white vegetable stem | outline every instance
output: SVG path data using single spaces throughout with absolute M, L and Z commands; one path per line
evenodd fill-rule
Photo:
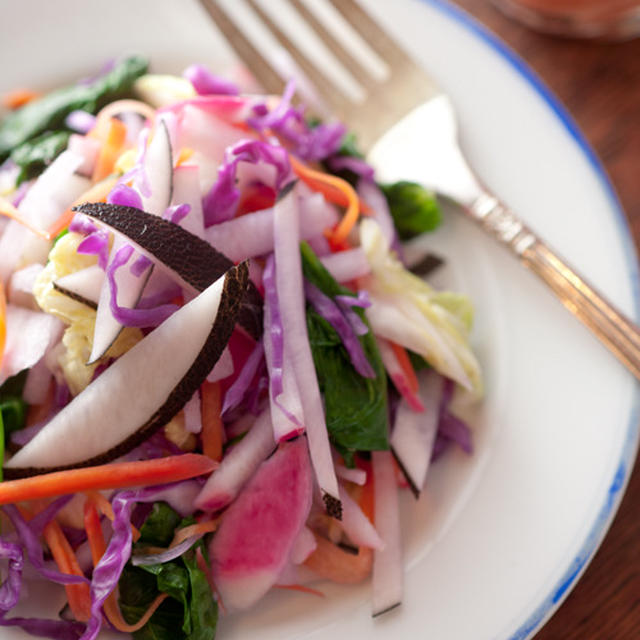
M 398 493 L 391 451 L 372 451 L 372 459 L 375 503 L 374 518 L 376 528 L 385 545 L 383 550 L 376 550 L 374 554 L 372 584 L 373 584 L 372 611 L 374 617 L 400 604 L 403 596 L 404 571 L 399 514 Z
M 339 502 L 338 483 L 333 465 L 322 401 L 309 341 L 306 322 L 304 292 L 301 259 L 299 244 L 300 240 L 297 197 L 294 189 L 290 194 L 277 202 L 274 208 L 274 249 L 276 268 L 276 280 L 286 353 L 290 357 L 296 379 L 301 382 L 298 386 L 303 410 L 311 460 L 318 485 L 324 494 L 328 494 Z

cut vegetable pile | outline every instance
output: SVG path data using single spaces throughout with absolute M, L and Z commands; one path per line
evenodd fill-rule
M 401 241 L 436 228 L 442 218 L 434 196 L 412 182 L 380 186 L 341 123 L 315 121 L 291 103 L 293 84 L 280 97 L 249 94 L 197 64 L 178 77 L 147 74 L 146 60 L 132 58 L 111 62 L 95 76 L 46 94 L 24 89 L 4 101 L 13 109 L 0 125 L 0 431 L 3 583 L 0 588 L 0 623 L 46 638 L 92 639 L 110 628 L 141 638 L 215 638 L 218 615 L 240 615 L 276 586 L 317 594 L 325 579 L 345 584 L 371 580 L 373 616 L 402 603 L 403 565 L 398 492 L 408 487 L 417 497 L 426 485 L 430 466 L 449 448 L 472 451 L 471 431 L 452 409 L 453 393 L 481 397 L 481 372 L 469 345 L 473 307 L 464 295 L 436 290 L 405 267 Z M 67 599 L 57 618 L 25 618 L 19 613 L 27 579 L 47 581 Z

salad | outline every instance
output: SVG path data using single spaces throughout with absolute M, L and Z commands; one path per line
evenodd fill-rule
M 482 391 L 481 371 L 469 345 L 473 309 L 465 295 L 434 289 L 404 262 L 403 241 L 438 227 L 441 215 L 433 195 L 414 183 L 379 184 L 342 123 L 316 121 L 293 102 L 293 83 L 279 96 L 249 93 L 195 64 L 180 77 L 148 74 L 146 60 L 134 56 L 109 63 L 94 76 L 43 95 L 21 89 L 4 98 L 10 112 L 0 124 L 0 445 L 2 449 L 0 624 L 48 638 L 96 638 L 102 629 L 118 630 L 138 638 L 214 638 L 218 617 L 250 608 L 271 589 L 285 587 L 317 595 L 324 579 L 349 584 L 371 579 L 373 616 L 402 603 L 403 567 L 397 492 L 408 489 L 419 495 L 431 464 L 452 445 L 472 452 L 470 429 L 450 409 L 454 390 L 478 398 Z M 56 619 L 22 617 L 19 604 L 27 597 L 27 580 L 48 581 L 66 598 Z

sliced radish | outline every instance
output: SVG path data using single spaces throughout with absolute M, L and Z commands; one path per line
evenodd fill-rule
M 123 329 L 123 325 L 114 315 L 111 304 L 112 296 L 112 287 L 108 277 L 104 277 L 98 300 L 94 333 L 91 353 L 87 364 L 93 364 L 105 354 Z M 135 308 L 139 301 L 146 283 L 151 273 L 151 269 L 147 269 L 146 273 L 142 276 L 135 275 L 130 268 L 126 268 L 126 264 L 121 267 L 113 275 L 118 290 L 117 305 L 130 309 Z M 127 249 L 129 244 L 123 238 L 115 238 L 112 247 L 107 268 L 107 273 L 115 269 L 116 265 Z
M 396 389 L 402 396 L 413 410 L 419 412 L 424 411 L 425 408 L 422 403 L 411 384 L 406 373 L 401 366 L 395 353 L 390 343 L 383 338 L 377 337 L 377 342 L 381 358 L 384 366 Z
M 348 282 L 369 274 L 371 270 L 370 265 L 362 248 L 358 247 L 323 256 L 319 259 L 336 281 L 343 283 Z
M 293 564 L 302 564 L 317 547 L 316 539 L 312 531 L 306 526 L 304 526 L 295 541 L 291 552 L 290 559 Z
M 374 551 L 372 586 L 373 586 L 372 609 L 373 616 L 379 615 L 401 604 L 403 593 L 404 573 L 398 497 L 392 454 L 388 451 L 373 451 L 371 455 L 373 469 L 375 504 L 375 522 L 376 528 L 385 545 L 383 549 Z
M 384 543 L 380 536 L 366 515 L 362 511 L 359 506 L 343 488 L 340 488 L 340 497 L 343 509 L 342 518 L 342 528 L 351 541 L 357 545 L 379 550 L 384 549 Z
M 13 304 L 24 307 L 37 309 L 38 307 L 33 294 L 34 285 L 37 278 L 43 269 L 43 265 L 36 263 L 25 267 L 14 272 L 11 277 L 9 287 L 9 294 L 8 301 Z
M 177 225 L 134 208 L 102 203 L 86 203 L 75 209 L 105 224 L 125 236 L 145 254 L 151 257 L 176 276 L 188 289 L 202 291 L 234 264 L 229 259 L 206 242 Z M 262 297 L 253 283 L 249 281 L 247 293 L 240 312 L 239 321 L 242 327 L 254 338 L 259 338 L 263 330 L 262 307 Z
M 274 208 L 274 252 L 276 264 L 276 280 L 285 344 L 285 354 L 291 358 L 291 364 L 297 380 L 301 382 L 298 386 L 313 467 L 328 513 L 340 519 L 341 511 L 339 492 L 328 437 L 323 405 L 308 337 L 305 310 L 305 299 L 299 243 L 297 196 L 294 188 L 278 200 Z
M 93 308 L 97 308 L 98 302 L 103 284 L 105 280 L 105 272 L 96 264 L 68 274 L 57 279 L 53 284 L 54 288 L 58 291 L 68 296 Z
M 22 449 L 6 464 L 6 473 L 13 478 L 52 470 L 83 466 L 109 461 L 133 449 L 178 413 L 203 382 L 222 352 L 233 330 L 248 277 L 246 265 L 241 265 L 231 270 L 188 304 L 184 306 L 117 360 L 67 405 Z
M 287 563 L 294 545 L 304 526 L 311 508 L 313 484 L 306 442 L 303 437 L 293 441 L 281 444 L 275 454 L 261 465 L 249 483 L 228 509 L 210 546 L 213 579 L 226 611 L 232 611 L 247 608 L 256 602 L 276 581 Z
M 187 432 L 196 434 L 201 432 L 202 428 L 201 407 L 200 393 L 196 392 L 192 396 L 185 404 L 183 409 L 184 415 L 184 427 Z
M 243 215 L 228 221 L 208 227 L 205 232 L 205 237 L 207 241 L 234 261 L 265 255 L 273 251 L 273 208 L 269 208 Z M 319 201 L 324 200 L 320 194 L 314 194 L 301 206 L 300 225 L 300 237 L 305 240 L 322 234 L 325 229 L 333 227 L 337 221 L 337 215 L 334 210 L 324 206 Z
M 141 193 L 143 208 L 147 212 L 158 216 L 162 215 L 171 202 L 173 186 L 173 166 L 171 142 L 169 133 L 166 123 L 161 119 L 157 119 L 157 125 L 153 136 L 144 156 L 143 169 L 149 181 L 150 195 Z
M 416 496 L 423 489 L 438 428 L 440 408 L 443 390 L 443 378 L 434 371 L 429 369 L 418 373 L 419 390 L 418 394 L 420 402 L 426 409 L 422 412 L 416 412 L 404 398 L 399 403 L 390 442 L 393 452 L 409 482 L 412 490 Z
M 180 205 L 185 204 L 189 205 L 190 210 L 180 223 L 182 227 L 191 233 L 201 238 L 205 235 L 202 201 L 200 190 L 199 168 L 193 165 L 177 166 L 173 174 L 173 186 L 172 205 Z
M 233 374 L 234 370 L 234 365 L 232 357 L 228 347 L 226 346 L 219 359 L 207 377 L 207 382 L 216 382 L 226 378 Z
M 272 431 L 270 413 L 268 408 L 258 417 L 242 440 L 229 451 L 223 458 L 219 468 L 216 473 L 211 475 L 196 500 L 196 507 L 203 510 L 216 511 L 226 506 L 233 501 L 241 489 L 258 467 L 275 448 L 275 444 Z
M 29 369 L 22 396 L 25 402 L 30 405 L 42 405 L 46 400 L 48 395 L 53 376 L 46 361 L 46 352 L 45 355 L 34 365 Z
M 63 329 L 63 325 L 61 321 L 52 315 L 19 307 L 12 304 L 7 304 L 5 317 L 6 337 L 4 352 L 0 369 L 0 384 L 4 383 L 8 378 L 36 364 L 43 357 L 50 346 L 59 339 Z

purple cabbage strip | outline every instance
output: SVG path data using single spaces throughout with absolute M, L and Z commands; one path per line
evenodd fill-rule
M 283 392 L 284 339 L 283 334 L 283 328 L 276 285 L 275 264 L 275 256 L 272 252 L 266 260 L 263 275 L 263 280 L 265 307 L 270 311 L 264 317 L 270 319 L 269 326 L 265 326 L 264 336 L 266 340 L 270 340 L 271 348 L 271 365 L 268 373 L 271 386 L 271 392 L 274 402 L 291 422 L 297 426 L 302 427 L 297 417 L 288 410 L 278 399 Z
M 21 628 L 28 634 L 40 637 L 50 638 L 54 640 L 79 640 L 85 627 L 82 623 L 72 621 L 17 617 L 8 619 L 0 616 L 0 625 L 5 627 L 16 626 Z
M 133 555 L 131 561 L 134 566 L 141 566 L 155 564 L 160 564 L 169 562 L 179 557 L 189 549 L 193 544 L 199 540 L 202 534 L 191 536 L 176 546 L 159 553 Z
M 24 559 L 22 549 L 18 544 L 4 541 L 0 541 L 0 560 L 8 560 L 8 569 L 6 578 L 0 587 L 0 612 L 7 612 L 17 604 L 20 596 L 22 581 L 22 573 L 24 565 Z
M 182 75 L 186 79 L 191 83 L 197 94 L 202 95 L 237 95 L 240 93 L 238 88 L 234 83 L 211 73 L 204 65 L 194 64 L 185 69 Z
M 223 416 L 229 411 L 238 406 L 242 401 L 251 385 L 255 377 L 257 371 L 264 358 L 264 348 L 262 340 L 259 340 L 244 364 L 237 378 L 226 392 L 221 413 Z
M 117 270 L 125 265 L 129 261 L 134 250 L 131 245 L 125 245 L 118 250 L 113 259 L 106 272 L 110 289 L 110 309 L 113 316 L 118 322 L 124 326 L 135 327 L 155 327 L 159 325 L 177 310 L 178 306 L 174 304 L 166 304 L 150 309 L 131 309 L 119 306 L 117 302 L 117 298 L 118 286 L 115 277 Z
M 138 309 L 150 309 L 169 302 L 174 299 L 182 295 L 182 288 L 176 283 L 172 283 L 167 288 L 150 295 L 142 297 L 137 306 Z
M 369 328 L 359 315 L 351 307 L 368 308 L 371 304 L 368 294 L 365 290 L 359 290 L 357 297 L 342 295 L 336 296 L 335 300 L 341 310 L 353 328 L 354 332 L 359 336 L 363 336 L 369 332 Z
M 143 208 L 142 200 L 140 194 L 134 189 L 123 182 L 116 184 L 107 196 L 107 203 L 117 205 L 131 207 L 142 210 Z
M 260 366 L 260 370 L 257 383 L 251 386 L 246 398 L 246 405 L 249 412 L 257 417 L 261 413 L 262 409 L 261 397 L 263 392 L 269 389 L 269 379 L 267 374 L 265 361 L 263 360 Z
M 12 202 L 13 206 L 18 207 L 26 195 L 33 183 L 33 181 L 26 182 L 22 182 L 14 194 L 11 202 Z
M 455 442 L 466 454 L 471 454 L 473 450 L 471 431 L 467 424 L 462 420 L 453 414 L 449 412 L 449 406 L 452 399 L 455 387 L 455 383 L 450 378 L 445 378 L 442 397 L 439 410 L 438 437 L 445 438 L 449 441 Z
M 62 496 L 53 502 L 42 512 L 33 518 L 30 522 L 26 521 L 15 506 L 11 504 L 3 506 L 2 509 L 12 523 L 20 541 L 26 550 L 27 556 L 34 569 L 46 579 L 61 584 L 75 584 L 89 582 L 82 576 L 68 575 L 53 569 L 48 569 L 45 565 L 42 545 L 40 541 L 40 537 L 45 526 L 54 518 L 56 514 L 73 496 Z
M 98 227 L 94 223 L 89 217 L 83 214 L 77 213 L 73 218 L 69 226 L 69 231 L 72 232 L 79 233 L 86 236 L 98 231 Z
M 305 296 L 317 313 L 330 323 L 339 336 L 350 357 L 353 366 L 360 375 L 366 378 L 375 378 L 376 374 L 366 356 L 354 328 L 349 322 L 340 308 L 334 301 L 309 281 L 305 281 Z
M 237 167 L 240 161 L 255 164 L 263 162 L 273 165 L 276 170 L 275 188 L 278 192 L 291 175 L 291 169 L 287 152 L 284 148 L 256 140 L 243 140 L 225 150 L 225 159 L 218 171 L 218 177 L 203 201 L 205 227 L 228 220 L 233 217 L 240 193 L 236 185 Z
M 99 229 L 89 235 L 81 241 L 77 248 L 77 253 L 87 255 L 96 255 L 98 258 L 98 265 L 104 270 L 107 268 L 109 252 L 109 238 L 107 230 Z
M 327 159 L 327 165 L 332 172 L 337 172 L 343 170 L 348 170 L 360 177 L 372 181 L 374 177 L 375 172 L 372 166 L 363 159 L 352 156 L 334 155 Z
M 191 206 L 187 203 L 183 203 L 185 204 L 180 204 L 171 206 L 166 209 L 163 215 L 163 218 L 170 221 L 175 224 L 179 224 L 191 211 Z
M 65 125 L 70 129 L 82 134 L 88 133 L 95 125 L 96 117 L 90 113 L 86 111 L 79 109 L 68 114 L 65 120 Z
M 152 261 L 147 257 L 141 254 L 133 263 L 130 268 L 131 274 L 137 277 L 139 277 L 152 265 Z

